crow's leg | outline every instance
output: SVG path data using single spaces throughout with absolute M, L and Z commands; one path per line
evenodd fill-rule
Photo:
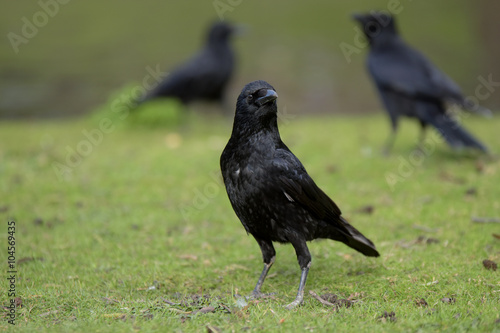
M 420 119 L 421 130 L 420 128 L 419 140 L 417 144 L 417 149 L 422 150 L 422 148 L 424 145 L 426 133 L 427 125 L 427 123 L 426 123 L 421 120 Z
M 309 251 L 305 240 L 299 240 L 291 242 L 295 249 L 297 257 L 298 262 L 301 269 L 301 274 L 299 286 L 296 298 L 293 302 L 287 305 L 286 308 L 290 310 L 302 304 L 304 296 L 304 290 L 310 266 L 311 266 L 311 256 Z
M 390 114 L 391 124 L 391 132 L 386 140 L 386 141 L 382 149 L 382 154 L 385 156 L 389 156 L 395 141 L 398 125 L 398 120 L 397 116 L 392 116 L 394 115 Z
M 275 255 L 276 253 L 273 245 L 271 241 L 264 240 L 255 238 L 259 245 L 261 249 L 262 254 L 264 263 L 264 267 L 256 285 L 251 295 L 251 298 L 257 298 L 262 296 L 261 288 L 268 273 L 275 260 Z
M 393 127 L 390 134 L 385 143 L 382 150 L 382 154 L 385 156 L 389 156 L 395 141 L 397 129 L 397 127 Z
M 391 133 L 383 147 L 382 152 L 383 155 L 385 156 L 389 156 L 393 146 L 395 140 L 395 136 L 396 136 L 395 132 L 391 132 Z

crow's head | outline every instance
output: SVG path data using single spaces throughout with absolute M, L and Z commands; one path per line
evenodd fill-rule
M 269 130 L 278 133 L 277 126 L 277 99 L 278 95 L 273 87 L 265 81 L 260 80 L 249 83 L 245 86 L 237 99 L 236 108 L 233 130 L 237 129 L 239 132 L 248 134 L 258 132 L 264 130 Z
M 364 14 L 354 14 L 352 17 L 361 24 L 362 29 L 367 38 L 371 42 L 378 37 L 388 33 L 391 34 L 395 34 L 396 30 L 393 16 L 385 12 L 371 11 L 370 13 Z
M 211 27 L 208 34 L 208 42 L 211 43 L 215 43 L 226 42 L 229 38 L 236 30 L 237 29 L 233 26 L 224 22 L 215 22 Z
M 243 116 L 248 119 L 261 120 L 270 120 L 273 118 L 277 118 L 277 105 L 276 100 L 278 95 L 273 87 L 269 83 L 259 80 L 250 83 L 245 86 L 237 99 L 236 112 L 236 116 Z

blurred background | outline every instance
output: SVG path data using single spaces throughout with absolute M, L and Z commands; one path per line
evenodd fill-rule
M 380 110 L 381 106 L 365 70 L 366 47 L 360 47 L 356 23 L 349 18 L 352 13 L 379 9 L 398 8 L 397 22 L 403 38 L 426 55 L 440 68 L 456 81 L 467 96 L 474 95 L 479 76 L 486 78 L 491 75 L 494 81 L 500 81 L 499 13 L 500 2 L 492 0 L 450 0 L 430 1 L 392 0 L 350 1 L 265 1 L 261 0 L 135 1 L 112 0 L 102 1 L 77 1 L 61 0 L 15 1 L 1 0 L 0 25 L 3 36 L 0 52 L 0 118 L 35 118 L 74 117 L 91 112 L 107 101 L 112 93 L 133 82 L 141 82 L 148 66 L 166 71 L 183 62 L 201 48 L 208 26 L 219 18 L 248 27 L 247 33 L 232 39 L 237 56 L 237 68 L 229 88 L 228 101 L 232 105 L 244 84 L 256 79 L 263 79 L 271 83 L 280 94 L 281 107 L 286 106 L 289 113 L 324 113 L 353 114 Z M 500 92 L 495 91 L 480 104 L 494 110 L 500 107 Z M 346 55 L 345 50 L 355 51 Z

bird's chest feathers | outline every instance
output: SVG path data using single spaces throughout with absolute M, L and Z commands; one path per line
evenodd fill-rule
M 272 145 L 268 145 L 256 144 L 257 141 L 249 140 L 244 144 L 239 146 L 239 148 L 235 153 L 228 169 L 228 174 L 230 182 L 234 190 L 238 192 L 240 197 L 252 196 L 259 192 L 266 190 L 268 181 L 271 176 L 269 168 L 275 156 L 276 148 Z
M 243 159 L 239 159 L 237 164 L 236 162 L 230 170 L 231 174 L 231 177 L 234 183 L 240 186 L 247 186 L 256 187 L 263 182 L 268 170 L 266 170 L 265 165 L 267 165 L 266 161 L 272 160 L 272 155 L 267 152 L 261 152 L 264 154 L 260 154 L 259 152 L 254 151 Z M 245 190 L 249 190 L 248 188 Z

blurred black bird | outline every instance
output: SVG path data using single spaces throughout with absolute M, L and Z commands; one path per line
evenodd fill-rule
M 385 147 L 385 152 L 389 151 L 393 144 L 397 128 L 399 115 L 418 119 L 421 125 L 420 143 L 424 140 L 426 126 L 430 124 L 436 128 L 453 149 L 469 147 L 487 152 L 487 148 L 464 129 L 459 124 L 452 116 L 447 113 L 447 103 L 452 103 L 466 110 L 491 115 L 490 111 L 466 99 L 457 84 L 437 68 L 419 52 L 409 46 L 399 37 L 393 17 L 387 14 L 375 11 L 368 14 L 357 14 L 352 17 L 359 22 L 369 42 L 370 48 L 367 60 L 368 69 L 377 88 L 381 99 L 390 117 L 392 125 L 392 132 Z
M 204 48 L 191 59 L 171 72 L 157 87 L 136 102 L 139 105 L 154 98 L 165 97 L 173 97 L 179 99 L 183 104 L 187 104 L 193 101 L 201 100 L 218 102 L 222 104 L 226 87 L 232 75 L 234 68 L 234 53 L 229 43 L 231 35 L 236 31 L 235 27 L 223 22 L 217 22 L 210 27 Z
M 311 264 L 311 257 L 306 242 L 320 238 L 327 238 L 342 242 L 367 256 L 379 256 L 374 244 L 344 219 L 339 208 L 312 180 L 301 163 L 281 140 L 277 125 L 277 94 L 274 88 L 265 81 L 254 81 L 245 86 L 237 100 L 233 129 L 230 139 L 220 158 L 221 169 L 228 196 L 234 210 L 247 232 L 255 238 L 261 249 L 264 263 L 264 268 L 252 293 L 252 297 L 259 297 L 264 280 L 275 259 L 275 250 L 272 242 L 291 243 L 295 250 L 299 265 L 302 271 L 296 299 L 286 307 L 290 309 L 302 303 L 307 275 Z

